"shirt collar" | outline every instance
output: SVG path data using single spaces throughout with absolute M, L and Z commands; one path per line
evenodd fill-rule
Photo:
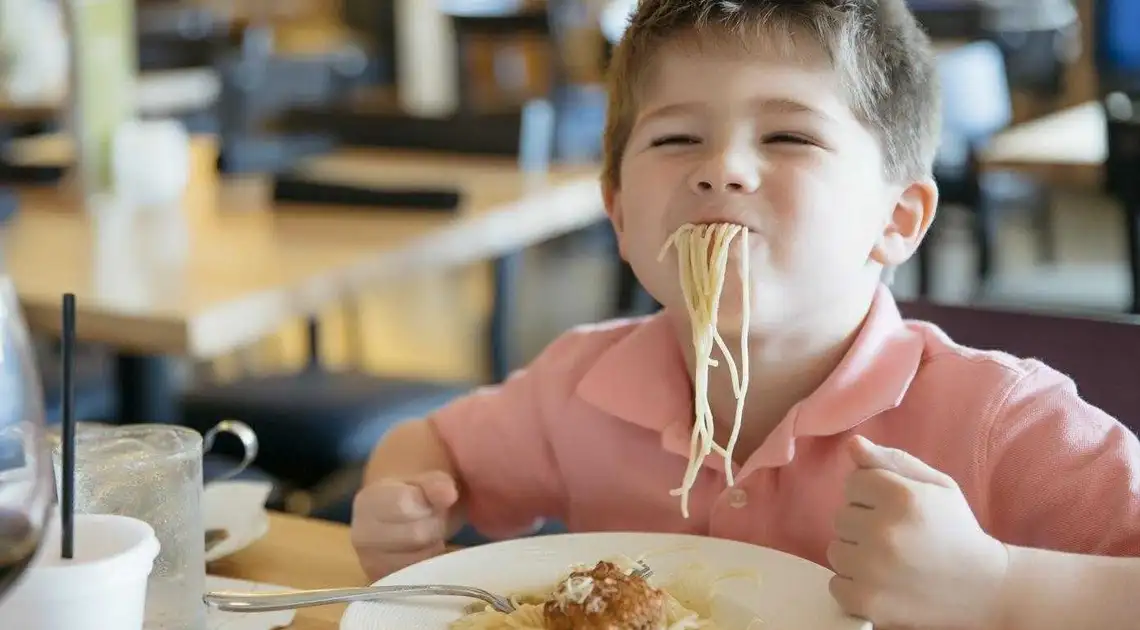
M 921 334 L 906 327 L 889 289 L 880 285 L 854 343 L 835 370 L 816 391 L 793 407 L 753 457 L 757 465 L 778 466 L 792 461 L 795 438 L 841 434 L 882 412 L 900 405 L 918 369 L 925 344 Z M 577 384 L 576 394 L 592 406 L 615 417 L 662 434 L 662 445 L 669 451 L 688 457 L 693 416 L 692 384 L 673 326 L 663 312 L 645 319 L 631 333 L 603 353 Z M 719 458 L 711 457 L 707 460 L 713 467 L 723 468 Z

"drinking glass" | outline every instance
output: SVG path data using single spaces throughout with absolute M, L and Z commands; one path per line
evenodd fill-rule
M 44 431 L 44 414 L 40 380 L 34 363 L 28 332 L 20 312 L 11 280 L 0 267 L 0 600 L 27 568 L 38 548 L 54 496 L 49 453 Z
M 257 440 L 252 430 L 242 423 L 227 420 L 220 423 L 203 437 L 194 430 L 174 425 L 152 424 L 125 425 L 112 427 L 80 425 L 77 432 L 75 491 L 77 513 L 130 516 L 145 521 L 153 527 L 161 546 L 148 586 L 146 608 L 146 629 L 151 630 L 204 630 L 206 611 L 202 599 L 205 589 L 205 533 L 202 514 L 203 454 L 211 448 L 217 433 L 230 433 L 242 441 L 245 459 L 227 473 L 227 477 L 238 473 L 256 458 Z M 58 468 L 60 460 L 58 447 L 55 459 Z

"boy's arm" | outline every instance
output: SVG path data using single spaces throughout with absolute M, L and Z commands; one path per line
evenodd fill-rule
M 419 419 L 400 424 L 389 431 L 373 451 L 365 468 L 363 482 L 364 486 L 386 478 L 408 478 L 423 473 L 437 471 L 444 472 L 461 484 L 461 480 L 440 438 L 426 419 Z M 464 524 L 462 492 L 459 501 L 452 508 L 449 517 L 448 537 L 453 536 Z
M 1011 387 L 1005 401 L 999 405 L 986 444 L 982 465 L 983 485 L 988 491 L 985 514 L 979 514 L 992 535 L 1009 544 L 1084 554 L 1140 556 L 1140 442 L 1125 426 L 1080 398 L 1072 379 L 1041 365 L 1024 375 Z
M 457 481 L 461 495 L 451 523 L 458 530 L 461 513 L 479 532 L 492 537 L 507 537 L 534 531 L 536 522 L 544 518 L 564 518 L 565 490 L 547 428 L 545 392 L 558 391 L 565 374 L 566 349 L 573 351 L 574 337 L 566 334 L 550 346 L 526 368 L 513 373 L 503 384 L 479 389 L 423 419 L 406 423 L 393 429 L 372 454 L 366 470 L 365 484 L 386 477 L 403 477 L 429 471 L 445 471 Z
M 998 630 L 1117 630 L 1136 626 L 1140 613 L 1140 558 L 1123 558 L 1074 554 L 1009 546 L 1010 560 L 1004 608 L 1004 622 Z
M 389 431 L 371 454 L 364 473 L 364 483 L 367 484 L 384 478 L 403 477 L 431 471 L 442 471 L 454 477 L 457 473 L 439 437 L 426 419 L 418 419 L 400 424 Z

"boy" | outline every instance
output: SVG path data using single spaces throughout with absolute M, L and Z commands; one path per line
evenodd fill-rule
M 957 346 L 932 325 L 903 321 L 880 275 L 911 257 L 933 220 L 938 195 L 929 173 L 939 134 L 939 99 L 928 41 L 901 0 L 642 0 L 613 59 L 602 189 L 623 255 L 646 288 L 665 308 L 656 316 L 571 330 L 501 386 L 483 389 L 430 417 L 395 428 L 376 449 L 354 507 L 353 537 L 364 568 L 375 577 L 442 551 L 444 539 L 464 521 L 497 538 L 525 533 L 541 518 L 561 519 L 572 531 L 631 530 L 690 533 L 737 539 L 790 552 L 821 564 L 865 566 L 854 537 L 878 527 L 890 554 L 914 554 L 911 571 L 895 575 L 934 597 L 903 615 L 905 626 L 962 627 L 986 622 L 984 601 L 966 610 L 947 594 L 968 585 L 990 600 L 1006 568 L 1005 543 L 1101 554 L 1140 554 L 1140 443 L 1119 424 L 1079 398 L 1071 380 L 1039 363 Z M 693 423 L 693 342 L 673 252 L 658 262 L 663 243 L 682 224 L 732 222 L 749 228 L 749 383 L 734 465 L 736 485 L 727 489 L 722 459 L 709 457 L 691 489 L 689 518 L 682 517 L 674 490 L 685 472 Z M 957 482 L 966 511 L 947 494 L 876 482 L 854 496 L 846 495 L 848 480 L 865 479 L 846 444 L 854 433 L 914 455 Z M 737 397 L 723 364 L 709 373 L 708 397 L 720 444 L 730 432 Z M 718 313 L 718 331 L 728 341 L 742 328 L 741 278 L 729 273 Z M 867 575 L 838 573 L 849 611 L 871 595 Z

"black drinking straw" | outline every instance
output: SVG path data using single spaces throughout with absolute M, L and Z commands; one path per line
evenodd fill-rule
M 75 331 L 75 295 L 69 293 L 63 295 L 62 312 L 62 445 L 61 484 L 62 488 L 60 501 L 61 515 L 61 557 L 65 559 L 73 559 L 74 533 L 75 435 L 76 431 L 73 409 L 73 382 Z

